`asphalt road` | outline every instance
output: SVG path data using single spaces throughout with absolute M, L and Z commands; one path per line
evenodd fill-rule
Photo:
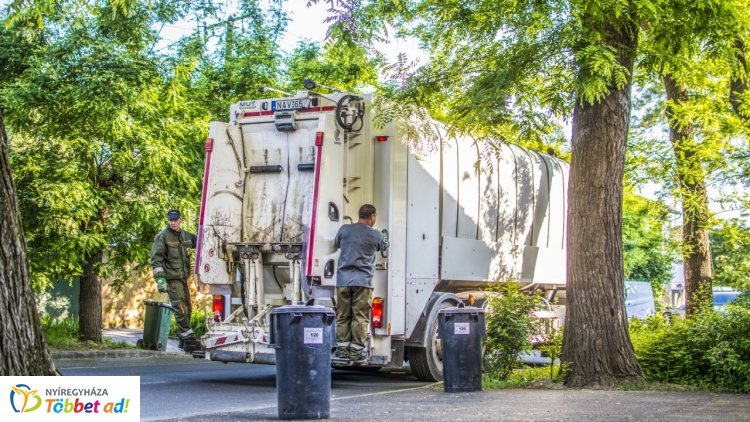
M 408 374 L 384 374 L 333 370 L 330 410 L 331 419 L 341 421 L 574 421 L 727 421 L 750 422 L 750 395 L 699 392 L 642 392 L 562 389 L 558 390 L 500 390 L 464 393 L 443 393 L 442 384 L 420 382 Z M 197 421 L 278 420 L 274 366 L 243 364 L 224 364 L 177 356 L 139 358 L 56 360 L 57 365 L 64 375 L 137 375 L 141 377 L 141 419 L 145 421 L 166 420 Z
M 141 421 L 170 419 L 192 420 L 231 420 L 235 417 L 254 420 L 265 419 L 277 419 L 276 366 L 248 364 L 226 364 L 198 359 L 165 356 L 161 357 L 123 359 L 92 359 L 56 360 L 57 367 L 64 375 L 83 376 L 101 375 L 120 376 L 141 376 Z M 331 401 L 362 398 L 429 386 L 433 384 L 421 382 L 409 374 L 401 373 L 376 373 L 356 371 L 334 370 L 332 376 Z M 228 418 L 219 416 L 236 415 Z

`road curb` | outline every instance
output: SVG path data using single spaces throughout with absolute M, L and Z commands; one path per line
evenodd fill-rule
M 164 352 L 149 350 L 114 350 L 100 351 L 54 351 L 50 353 L 53 360 L 58 359 L 99 359 L 122 358 L 141 358 L 164 357 L 177 357 L 192 358 L 191 354 L 170 352 Z

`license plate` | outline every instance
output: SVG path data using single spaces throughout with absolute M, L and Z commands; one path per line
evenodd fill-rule
M 309 99 L 289 99 L 287 100 L 276 100 L 271 102 L 273 111 L 286 110 L 295 110 L 304 109 L 309 107 Z

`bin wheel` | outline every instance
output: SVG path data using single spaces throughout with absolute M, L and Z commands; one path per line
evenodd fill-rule
M 164 351 L 164 344 L 161 342 L 157 342 L 156 347 L 157 350 L 160 351 Z
M 433 382 L 443 380 L 442 346 L 438 331 L 438 314 L 440 310 L 456 305 L 448 301 L 444 301 L 435 307 L 437 308 L 429 322 L 427 342 L 426 347 L 407 347 L 407 353 L 411 370 L 419 380 Z
M 139 348 L 143 348 L 144 346 L 144 344 L 143 339 L 138 339 L 136 343 L 136 346 Z

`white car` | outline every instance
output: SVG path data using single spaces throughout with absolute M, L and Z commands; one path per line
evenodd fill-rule
M 656 311 L 655 303 L 652 286 L 649 282 L 635 281 L 625 281 L 625 302 L 627 315 L 628 319 L 636 318 L 639 319 L 645 319 L 649 316 L 654 315 Z

